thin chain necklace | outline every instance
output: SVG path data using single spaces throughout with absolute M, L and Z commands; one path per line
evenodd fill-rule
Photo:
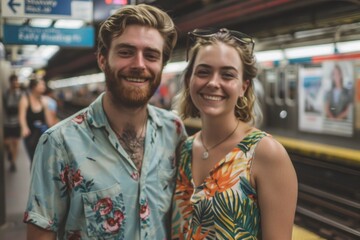
M 238 127 L 240 121 L 238 120 L 237 124 L 233 131 L 227 136 L 222 140 L 211 147 L 207 148 L 204 143 L 203 138 L 202 131 L 200 134 L 201 143 L 203 147 L 205 150 L 202 154 L 202 158 L 203 160 L 207 160 L 209 157 L 209 151 L 220 145 L 220 144 L 224 142 L 228 139 L 234 134 Z

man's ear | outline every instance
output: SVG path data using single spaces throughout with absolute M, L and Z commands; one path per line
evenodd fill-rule
M 99 67 L 103 72 L 105 68 L 106 59 L 102 54 L 98 53 L 97 54 L 97 62 Z

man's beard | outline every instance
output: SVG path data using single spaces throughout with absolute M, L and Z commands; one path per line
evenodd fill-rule
M 161 73 L 155 79 L 151 78 L 148 86 L 144 87 L 130 86 L 129 85 L 125 86 L 122 82 L 127 80 L 121 79 L 120 72 L 117 74 L 112 70 L 107 62 L 106 62 L 104 71 L 107 90 L 111 93 L 112 99 L 114 100 L 114 104 L 124 106 L 130 108 L 138 108 L 146 105 L 155 92 L 159 85 L 161 80 Z M 130 77 L 141 77 L 140 73 L 134 74 Z

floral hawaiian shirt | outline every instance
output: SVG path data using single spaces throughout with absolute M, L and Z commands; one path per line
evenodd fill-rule
M 147 123 L 143 164 L 140 175 L 136 167 L 120 144 L 114 132 L 110 127 L 102 107 L 102 94 L 91 105 L 53 127 L 43 134 L 38 144 L 33 164 L 29 197 L 26 211 L 24 217 L 24 222 L 34 224 L 42 228 L 57 232 L 58 239 L 168 239 L 170 234 L 170 209 L 172 196 L 175 185 L 175 174 L 176 170 L 175 157 L 176 147 L 186 136 L 184 125 L 174 113 L 148 105 L 149 118 Z

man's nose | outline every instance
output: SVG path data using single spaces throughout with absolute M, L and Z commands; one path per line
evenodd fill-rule
M 143 69 L 141 70 L 145 69 L 145 60 L 143 54 L 140 52 L 138 53 L 134 56 L 133 65 L 132 67 L 138 69 Z

